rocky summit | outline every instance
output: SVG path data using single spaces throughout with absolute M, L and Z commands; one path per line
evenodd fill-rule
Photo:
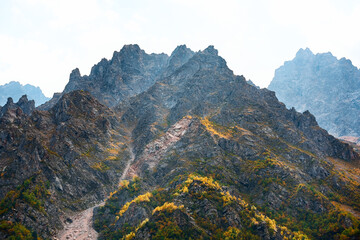
M 243 76 L 235 76 L 213 45 L 200 52 L 193 52 L 184 45 L 176 48 L 171 56 L 152 54 L 148 55 L 136 45 L 127 45 L 111 61 L 103 60 L 94 67 L 90 75 L 81 77 L 78 70 L 73 71 L 68 85 L 48 110 L 36 110 L 29 116 L 19 111 L 0 118 L 1 219 L 0 238 L 10 238 L 21 235 L 25 239 L 39 238 L 78 239 L 353 239 L 359 239 L 360 198 L 359 156 L 351 146 L 336 139 L 318 125 L 314 116 L 308 111 L 300 113 L 278 101 L 274 92 L 250 85 Z M 96 229 L 94 234 L 89 227 Z
M 320 126 L 329 131 L 329 133 L 337 137 L 351 136 L 354 137 L 360 137 L 360 122 L 359 118 L 360 110 L 359 104 L 360 100 L 360 71 L 357 67 L 353 66 L 351 61 L 344 58 L 338 59 L 329 53 L 314 54 L 308 49 L 300 49 L 293 60 L 285 62 L 284 65 L 277 69 L 274 77 L 268 88 L 276 92 L 276 96 L 289 107 L 294 107 L 298 111 L 303 111 L 308 110 L 316 116 Z
M 35 101 L 33 100 L 28 101 L 27 95 L 23 95 L 18 101 L 17 103 L 14 103 L 12 98 L 10 96 L 8 99 L 6 104 L 2 107 L 0 105 L 0 117 L 6 114 L 11 114 L 11 112 L 16 111 L 22 111 L 24 114 L 29 115 L 35 110 Z

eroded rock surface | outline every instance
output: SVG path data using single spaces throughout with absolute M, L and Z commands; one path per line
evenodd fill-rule
M 330 53 L 326 53 L 314 54 L 308 49 L 300 49 L 293 60 L 285 62 L 284 65 L 277 69 L 274 77 L 268 88 L 276 92 L 276 96 L 290 108 L 294 106 L 297 111 L 303 112 L 307 110 L 314 114 L 320 126 L 327 130 L 331 134 L 337 137 L 346 136 L 360 137 L 360 122 L 359 118 L 360 110 L 359 106 L 360 98 L 360 70 L 352 64 L 350 60 L 344 58 L 338 59 Z

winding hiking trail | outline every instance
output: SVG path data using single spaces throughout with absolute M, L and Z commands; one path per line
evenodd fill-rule
M 94 208 L 105 205 L 105 200 L 100 203 L 92 207 L 80 212 L 75 215 L 71 217 L 72 222 L 65 225 L 64 229 L 58 233 L 57 237 L 54 238 L 54 240 L 70 240 L 68 239 L 77 240 L 97 240 L 98 234 L 93 228 L 93 212 Z M 127 174 L 135 158 L 135 154 L 133 153 L 133 149 L 130 145 L 129 149 L 130 155 L 130 159 L 127 164 L 122 175 L 119 180 L 119 182 L 127 177 Z

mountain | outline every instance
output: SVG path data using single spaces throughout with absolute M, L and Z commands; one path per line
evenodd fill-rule
M 24 85 L 23 85 L 18 82 L 12 81 L 8 83 L 0 86 L 0 105 L 2 105 L 6 104 L 8 98 L 10 97 L 14 99 L 19 99 L 22 95 L 27 95 L 29 99 L 35 100 L 35 105 L 37 106 L 42 104 L 49 100 L 42 92 L 40 88 L 28 84 Z
M 315 55 L 308 49 L 300 49 L 293 60 L 285 62 L 284 65 L 277 69 L 274 77 L 268 88 L 276 92 L 276 96 L 289 107 L 294 107 L 298 111 L 303 111 L 308 110 L 315 115 L 319 125 L 329 131 L 329 133 L 337 137 L 347 136 L 360 137 L 360 121 L 359 117 L 360 111 L 360 70 L 352 65 L 351 61 L 344 58 L 339 60 L 330 53 L 323 53 Z
M 1 237 L 6 238 L 19 234 L 62 239 L 295 239 L 358 239 L 360 202 L 359 155 L 348 145 L 338 140 L 319 127 L 314 116 L 309 112 L 299 113 L 278 101 L 274 92 L 249 85 L 244 76 L 235 76 L 213 46 L 195 53 L 184 46 L 178 46 L 157 74 L 152 85 L 117 104 L 107 102 L 111 107 L 104 105 L 104 98 L 96 99 L 97 87 L 63 93 L 53 107 L 44 111 L 36 110 L 29 116 L 19 113 L 0 117 L 1 136 L 0 149 L 1 168 L 0 189 Z M 129 79 L 140 76 L 138 71 L 128 71 Z M 96 234 L 88 228 L 92 220 Z
M 126 102 L 131 97 L 143 92 L 153 85 L 159 77 L 172 72 L 174 68 L 188 60 L 194 53 L 184 45 L 178 46 L 170 57 L 165 54 L 148 54 L 136 44 L 132 45 L 125 45 L 119 52 L 115 51 L 111 60 L 103 59 L 97 64 L 92 67 L 91 72 L 89 76 L 81 76 L 79 69 L 74 69 L 70 75 L 69 81 L 62 93 L 56 93 L 51 100 L 39 107 L 40 110 L 46 110 L 50 108 L 55 104 L 62 94 L 70 92 L 74 90 L 81 90 L 88 91 L 102 103 L 110 107 L 114 107 L 120 103 Z
M 12 98 L 10 96 L 8 99 L 6 104 L 2 107 L 0 105 L 0 117 L 6 114 L 9 114 L 9 112 L 16 111 L 20 111 L 25 114 L 30 115 L 35 109 L 35 104 L 34 100 L 30 100 L 30 102 L 27 98 L 27 95 L 23 95 L 19 100 L 17 103 L 14 103 Z
M 288 109 L 276 99 L 274 92 L 249 85 L 243 76 L 235 76 L 215 49 L 211 46 L 197 53 L 173 73 L 159 80 L 148 90 L 131 99 L 128 106 L 119 106 L 122 120 L 132 131 L 135 158 L 127 174 L 127 179 L 95 213 L 95 229 L 100 232 L 99 239 L 117 239 L 123 237 L 134 239 L 190 238 L 203 239 L 224 239 L 231 236 L 235 239 L 253 239 L 320 238 L 328 239 L 343 234 L 347 227 L 358 228 L 358 221 L 337 209 L 339 199 L 333 196 L 342 196 L 342 204 L 359 209 L 359 178 L 353 182 L 339 175 L 338 164 L 348 163 L 358 169 L 360 157 L 347 146 L 340 142 L 318 126 L 314 116 L 307 112 L 303 114 Z M 358 230 L 348 236 L 360 235 Z M 329 228 L 330 223 L 337 227 Z

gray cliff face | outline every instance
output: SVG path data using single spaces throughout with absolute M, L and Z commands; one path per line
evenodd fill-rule
M 134 45 L 125 45 L 119 53 L 115 51 L 111 60 L 102 59 L 98 64 L 94 65 L 89 76 L 81 76 L 79 69 L 74 69 L 70 75 L 69 81 L 62 93 L 56 93 L 51 100 L 38 107 L 39 110 L 47 110 L 54 106 L 63 94 L 76 90 L 84 90 L 89 92 L 101 102 L 109 107 L 113 107 L 119 104 L 126 104 L 130 98 L 145 91 L 155 84 L 156 80 L 170 74 L 189 60 L 195 53 L 184 45 L 178 46 L 173 52 L 170 57 L 165 54 L 148 54 L 137 45 Z
M 285 64 L 276 70 L 274 78 L 268 88 L 276 92 L 276 96 L 289 107 L 294 107 L 298 111 L 303 111 L 308 110 L 315 115 L 319 125 L 335 136 L 351 136 L 360 137 L 360 121 L 359 117 L 360 111 L 360 70 L 352 65 L 351 61 L 344 58 L 339 60 L 330 53 L 314 54 L 308 49 L 300 49 L 293 60 L 283 63 Z
M 24 85 L 23 85 L 18 82 L 13 81 L 1 86 L 0 87 L 0 105 L 2 105 L 6 104 L 8 98 L 10 97 L 14 99 L 19 99 L 22 95 L 27 95 L 29 99 L 33 99 L 35 101 L 35 105 L 37 106 L 42 104 L 49 100 L 42 92 L 40 88 L 28 84 Z
M 23 95 L 19 100 L 17 103 L 14 103 L 12 98 L 10 96 L 8 99 L 6 104 L 1 108 L 0 109 L 0 117 L 4 115 L 9 111 L 19 109 L 24 113 L 27 115 L 30 115 L 35 109 L 35 104 L 34 100 L 28 100 L 27 95 Z
M 77 211 L 88 207 L 103 200 L 119 179 L 126 160 L 129 155 L 126 146 L 127 141 L 124 137 L 128 134 L 119 125 L 118 118 L 110 109 L 100 103 L 88 93 L 81 91 L 75 91 L 68 94 L 64 94 L 54 107 L 47 111 L 41 111 L 35 110 L 29 117 L 19 108 L 11 108 L 0 119 L 0 168 L 1 173 L 0 184 L 1 212 L 0 219 L 23 224 L 29 229 L 48 239 L 55 235 L 57 229 L 63 226 L 62 218 L 72 211 Z M 4 237 L 0 230 L 0 238 Z
M 75 90 L 84 90 L 89 92 L 105 105 L 112 107 L 123 101 L 146 90 L 154 84 L 167 62 L 168 58 L 167 54 L 147 54 L 136 45 L 125 45 L 119 53 L 115 51 L 111 60 L 103 59 L 91 69 L 91 72 L 89 76 L 81 76 L 78 68 L 74 70 L 70 75 L 70 79 L 64 90 L 64 94 Z

